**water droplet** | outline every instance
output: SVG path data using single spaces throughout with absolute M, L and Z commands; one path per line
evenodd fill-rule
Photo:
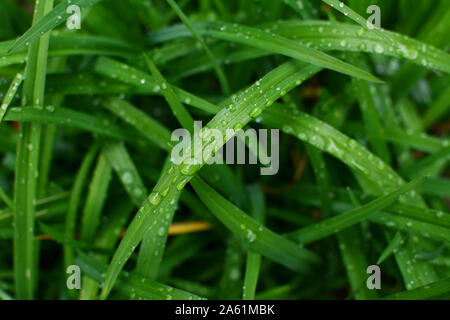
M 360 43 L 357 47 L 359 50 L 364 51 L 367 49 L 367 45 L 364 43 Z
M 161 201 L 161 194 L 160 196 L 159 192 L 152 192 L 149 197 L 150 202 L 154 205 L 158 205 Z
M 183 179 L 177 186 L 177 190 L 180 191 L 182 190 L 189 181 L 189 179 L 187 178 Z
M 168 193 L 170 189 L 169 187 L 165 188 L 161 193 L 161 194 L 163 197 L 167 196 Z
M 122 181 L 126 184 L 129 184 L 133 182 L 133 176 L 130 171 L 129 173 L 128 171 L 124 173 L 123 173 L 122 177 Z
M 261 108 L 257 107 L 256 107 L 250 112 L 250 116 L 254 118 L 258 117 L 261 114 L 262 110 Z
M 252 243 L 253 242 L 255 241 L 257 237 L 255 233 L 252 230 L 248 229 L 247 232 L 247 240 Z
M 382 47 L 380 44 L 376 44 L 375 48 L 375 52 L 379 54 L 383 53 L 384 51 L 383 45 Z
M 201 168 L 201 165 L 196 163 L 195 164 L 195 160 L 194 163 L 185 163 L 181 164 L 180 169 L 181 173 L 182 173 L 185 175 L 192 175 L 196 172 Z
M 230 104 L 227 108 L 228 111 L 233 112 L 235 111 L 235 108 L 233 104 Z
M 418 56 L 418 51 L 414 49 L 410 49 L 412 50 L 409 50 L 409 58 L 414 59 L 416 59 Z
M 395 226 L 395 222 L 391 221 L 388 221 L 386 224 L 388 225 L 386 226 L 393 227 Z
M 238 280 L 240 275 L 240 272 L 238 268 L 235 268 L 231 269 L 229 276 L 231 280 Z
M 243 125 L 240 123 L 236 123 L 233 128 L 234 131 L 238 131 L 243 128 Z
M 445 215 L 443 211 L 439 211 L 437 212 L 436 213 L 436 217 L 439 218 L 443 217 Z

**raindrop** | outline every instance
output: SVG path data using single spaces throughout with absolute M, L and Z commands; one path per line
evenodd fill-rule
M 257 237 L 255 233 L 249 229 L 247 231 L 247 237 L 248 241 L 252 243 L 253 242 L 255 241 Z
M 129 172 L 128 171 L 126 172 L 122 175 L 122 180 L 125 184 L 129 184 L 133 182 L 133 175 Z
M 261 114 L 262 110 L 261 108 L 257 107 L 256 107 L 250 112 L 250 116 L 254 118 L 258 117 Z
M 379 54 L 383 53 L 384 51 L 383 45 L 382 47 L 380 44 L 377 44 L 375 47 L 375 52 Z
M 233 128 L 234 131 L 238 131 L 243 128 L 243 125 L 240 123 L 236 123 Z
M 360 43 L 357 47 L 359 50 L 364 51 L 367 49 L 367 45 L 364 43 Z
M 160 196 L 159 192 L 152 192 L 150 195 L 149 199 L 152 204 L 154 205 L 158 205 L 161 201 L 161 194 Z
M 163 197 L 167 196 L 168 193 L 170 189 L 169 187 L 165 188 L 161 193 L 161 194 Z
M 189 179 L 185 178 L 187 179 L 183 179 L 177 186 L 177 190 L 180 191 L 184 188 L 184 186 L 188 183 Z
M 182 163 L 180 167 L 180 171 L 185 175 L 192 175 L 200 169 L 201 165 L 196 163 Z

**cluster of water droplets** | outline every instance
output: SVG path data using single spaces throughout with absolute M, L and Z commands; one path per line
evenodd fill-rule
M 262 232 L 264 229 L 264 228 L 261 224 L 256 230 L 255 228 L 251 228 L 244 224 L 241 224 L 240 227 L 246 240 L 250 243 L 252 243 L 256 241 L 258 237 L 258 233 Z

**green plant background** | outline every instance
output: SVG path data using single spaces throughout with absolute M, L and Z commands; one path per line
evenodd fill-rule
M 449 116 L 450 102 L 449 1 L 371 0 L 276 0 L 70 0 L 1 0 L 0 9 L 0 299 L 448 299 L 450 295 L 450 189 L 448 161 L 450 157 Z M 247 128 L 280 129 L 280 170 L 275 176 L 260 176 L 260 165 L 175 165 L 170 162 L 171 132 L 180 127 L 192 130 L 194 120 L 202 120 L 205 126 L 219 130 Z M 81 30 L 69 30 L 66 26 L 68 5 L 78 5 L 82 13 Z M 368 29 L 365 22 L 367 6 L 380 6 L 382 29 Z M 73 265 L 81 267 L 81 290 L 68 290 L 66 267 Z M 369 290 L 366 283 L 369 265 L 380 265 L 382 289 Z M 211 141 L 216 151 L 227 141 Z M 170 226 L 179 225 L 185 232 L 168 231 Z M 186 230 L 191 223 L 201 229 Z

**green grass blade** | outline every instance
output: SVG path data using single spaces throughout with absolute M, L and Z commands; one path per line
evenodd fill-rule
M 38 181 L 38 197 L 44 197 L 47 193 L 49 185 L 49 180 L 53 157 L 56 139 L 57 138 L 58 126 L 54 124 L 48 124 L 43 126 L 42 131 L 42 139 L 47 142 L 41 146 L 41 153 L 39 162 L 40 166 L 39 171 L 40 173 Z M 66 58 L 57 58 L 50 61 L 48 71 L 49 73 L 54 72 L 63 72 L 66 66 Z M 52 95 L 49 100 L 51 105 L 60 106 L 64 100 L 64 96 L 60 95 Z
M 449 241 L 450 237 L 450 231 L 448 227 L 444 227 L 419 220 L 415 220 L 408 217 L 404 217 L 396 215 L 386 213 L 381 216 L 374 216 L 369 218 L 370 221 L 376 223 L 384 225 L 390 228 L 394 228 L 402 231 L 414 233 L 419 236 L 433 239 L 439 241 Z
M 404 176 L 412 178 L 419 175 L 431 175 L 435 174 L 435 170 L 438 168 L 443 168 L 450 159 L 450 147 L 442 149 L 439 151 L 431 155 L 409 165 L 402 168 L 400 172 Z
M 93 175 L 92 179 L 89 186 L 89 190 L 81 218 L 80 233 L 80 240 L 86 242 L 90 243 L 94 241 L 96 233 L 100 224 L 102 216 L 102 212 L 104 207 L 111 179 L 112 172 L 112 168 L 104 153 L 100 153 Z M 90 300 L 96 297 L 98 288 L 98 284 L 94 281 L 86 277 L 83 277 L 82 282 L 82 289 L 80 292 L 80 299 L 85 300 Z
M 307 263 L 317 261 L 315 255 L 305 249 L 299 247 L 293 243 L 263 226 L 254 219 L 247 215 L 224 198 L 199 178 L 195 177 L 191 183 L 194 189 L 201 199 L 214 215 L 242 241 L 247 244 L 249 248 L 274 261 L 294 270 L 303 271 L 308 269 Z
M 214 56 L 214 55 L 204 41 L 201 36 L 197 33 L 195 29 L 192 25 L 188 18 L 174 0 L 167 0 L 168 3 L 176 13 L 178 16 L 190 31 L 200 44 L 210 59 L 213 65 L 221 86 L 223 91 L 225 95 L 229 95 L 231 93 L 229 84 L 225 74 L 222 68 Z
M 12 297 L 4 290 L 0 288 L 0 299 L 3 300 L 12 300 Z
M 88 242 L 83 241 L 75 240 L 71 237 L 70 239 L 66 238 L 64 233 L 40 221 L 39 222 L 39 228 L 41 232 L 51 237 L 51 239 L 64 245 L 70 246 L 73 249 L 79 249 L 83 248 L 92 250 L 94 251 L 99 249 L 97 248 Z
M 34 22 L 32 27 L 23 35 L 18 39 L 16 40 L 9 50 L 9 53 L 12 53 L 28 45 L 52 29 L 65 22 L 72 14 L 66 11 L 67 7 L 71 5 L 77 5 L 82 9 L 87 8 L 94 5 L 103 0 L 63 0 L 60 4 L 56 6 L 53 10 L 44 12 L 44 15 L 39 16 Z
M 163 259 L 164 250 L 167 241 L 169 228 L 174 216 L 174 214 L 178 204 L 178 198 L 175 198 L 160 214 L 156 219 L 154 224 L 149 229 L 143 238 L 139 252 L 137 263 L 136 272 L 148 278 L 153 280 L 157 279 L 159 272 L 161 263 Z
M 403 145 L 423 151 L 432 153 L 440 151 L 442 148 L 450 146 L 450 141 L 447 139 L 439 139 L 435 137 L 422 133 L 406 132 L 400 129 L 385 129 L 385 138 L 388 140 L 398 144 Z
M 281 54 L 298 60 L 346 74 L 353 77 L 375 82 L 381 82 L 378 78 L 360 69 L 324 53 L 307 47 L 292 40 L 290 40 L 274 33 L 268 33 L 258 29 L 239 25 L 235 25 L 223 23 L 205 23 L 203 33 L 206 35 L 219 39 L 244 44 L 275 53 Z
M 367 204 L 343 214 L 333 217 L 308 227 L 295 231 L 289 235 L 303 244 L 307 244 L 326 237 L 349 227 L 370 217 L 393 203 L 399 196 L 416 188 L 426 179 L 424 178 L 418 178 L 400 187 L 396 190 Z
M 356 22 L 363 27 L 370 30 L 372 32 L 381 38 L 384 38 L 388 40 L 392 40 L 388 36 L 382 33 L 377 27 L 373 26 L 372 30 L 368 27 L 368 23 L 366 19 L 365 19 L 356 12 L 347 6 L 342 1 L 336 0 L 321 0 L 325 3 L 329 5 L 343 14 Z
M 177 199 L 174 200 L 165 210 L 161 212 L 154 223 L 147 232 L 142 241 L 141 247 L 138 256 L 136 272 L 154 281 L 157 277 L 167 238 L 168 230 L 177 206 Z M 137 170 L 132 160 L 123 144 L 116 142 L 108 142 L 103 146 L 103 151 L 116 172 L 130 197 L 135 205 L 139 207 L 144 202 L 147 197 L 147 191 Z
M 15 175 L 15 207 L 14 222 L 15 226 L 14 247 L 14 256 L 16 291 L 17 297 L 21 299 L 32 299 L 34 295 L 34 287 L 37 277 L 35 266 L 37 255 L 34 251 L 36 245 L 34 237 L 35 208 L 39 153 L 41 126 L 35 123 L 25 123 L 20 126 L 19 140 L 17 146 L 17 159 Z M 32 103 L 34 105 L 39 105 L 43 103 L 44 98 L 45 82 L 47 63 L 48 35 L 44 35 L 41 39 L 30 46 L 28 53 L 28 60 L 25 71 L 25 78 L 22 104 Z M 36 1 L 33 25 L 52 8 L 53 4 L 52 0 Z
M 94 245 L 100 249 L 99 253 L 92 255 L 92 257 L 102 262 L 106 262 L 120 237 L 122 231 L 125 226 L 129 215 L 132 211 L 132 202 L 121 200 L 117 205 L 108 212 L 108 219 L 104 222 L 95 239 Z M 84 300 L 97 298 L 99 283 L 94 280 L 84 276 L 80 295 L 80 299 L 84 299 Z
M 130 66 L 108 58 L 102 57 L 97 62 L 95 66 L 95 71 L 100 74 L 122 81 L 125 83 L 138 87 L 144 88 L 151 91 L 148 93 L 160 94 L 161 88 L 158 83 L 153 77 L 142 71 Z M 180 100 L 186 104 L 214 113 L 218 110 L 216 107 L 210 103 L 196 96 L 173 86 L 173 89 Z
M 400 247 L 404 242 L 403 237 L 401 232 L 397 232 L 388 245 L 383 251 L 378 259 L 376 264 L 379 265 L 392 255 L 392 253 Z
M 245 273 L 243 291 L 242 300 L 251 300 L 255 299 L 255 295 L 259 274 L 260 272 L 261 256 L 260 254 L 250 249 L 247 252 L 247 256 Z M 250 202 L 251 200 L 251 213 L 255 220 L 263 225 L 264 225 L 265 221 L 265 203 L 264 194 L 260 186 L 256 185 L 252 185 L 248 187 Z
M 145 278 L 133 273 L 126 273 L 119 278 L 117 288 L 117 289 L 127 296 L 132 299 L 178 300 L 201 300 L 203 298 L 188 292 L 174 288 L 158 282 Z M 104 272 L 108 266 L 92 258 L 85 254 L 80 253 L 76 261 L 83 271 L 85 273 L 91 278 L 100 283 L 104 281 Z
M 435 298 L 441 295 L 446 294 L 450 291 L 450 279 L 449 278 L 431 283 L 421 287 L 416 288 L 412 290 L 402 292 L 393 294 L 383 298 L 391 301 L 392 300 L 419 300 Z
M 242 293 L 242 273 L 244 258 L 241 242 L 238 238 L 232 235 L 226 240 L 226 249 L 224 255 L 223 264 L 216 294 L 217 298 L 223 300 L 238 299 Z
M 428 128 L 432 124 L 434 123 L 443 116 L 449 112 L 450 106 L 450 88 L 447 88 L 437 99 L 425 112 L 423 116 L 422 124 L 424 128 Z
M 449 73 L 450 67 L 448 53 L 425 42 L 419 41 L 397 33 L 381 29 L 377 30 L 386 36 L 380 37 L 360 27 L 348 24 L 336 22 L 326 22 L 317 20 L 311 21 L 303 21 L 293 20 L 274 23 L 261 26 L 270 34 L 278 36 L 312 49 L 325 50 L 364 52 L 395 57 L 409 61 L 425 68 L 430 68 Z M 173 26 L 152 34 L 151 39 L 155 42 L 164 42 L 170 40 L 189 36 L 187 30 L 181 26 Z M 201 34 L 215 36 L 210 34 L 210 28 L 215 30 L 222 28 L 222 24 L 214 22 L 199 22 L 194 25 Z M 279 52 L 257 45 L 253 46 L 260 49 L 259 55 Z M 396 47 L 392 43 L 398 43 L 400 48 Z
M 384 133 L 382 125 L 381 126 L 380 116 L 376 108 L 375 99 L 373 92 L 375 91 L 375 85 L 366 82 L 358 79 L 352 79 L 354 85 L 355 93 L 359 102 L 359 106 L 362 116 L 366 133 L 369 139 L 370 145 L 376 155 L 380 157 L 385 163 L 390 164 L 391 159 L 387 144 L 384 138 Z M 352 56 L 351 60 L 353 64 L 364 69 L 363 65 L 356 56 Z
M 156 80 L 162 88 L 162 93 L 169 105 L 174 115 L 182 126 L 186 129 L 193 133 L 193 123 L 194 121 L 190 115 L 184 107 L 172 89 L 167 83 L 156 66 L 153 62 L 148 56 L 144 54 L 144 57 L 148 67 Z
M 14 209 L 14 205 L 13 202 L 10 197 L 6 194 L 4 190 L 0 187 L 0 198 L 9 208 L 13 210 Z
M 376 32 L 381 32 L 385 37 L 380 37 L 360 27 L 348 24 L 337 22 L 309 21 L 287 21 L 277 25 L 276 33 L 297 41 L 308 46 L 321 50 L 331 50 L 346 51 L 365 52 L 380 55 L 390 56 L 409 61 L 417 65 L 427 68 L 432 68 L 446 72 L 450 72 L 450 66 L 448 62 L 448 54 L 443 50 L 441 50 L 425 42 L 419 41 L 397 33 L 380 29 Z M 396 47 L 393 43 L 398 43 L 400 48 Z M 391 39 L 391 40 L 386 39 L 386 36 Z
M 301 1 L 295 0 L 282 0 L 293 9 L 304 19 L 312 19 L 317 17 L 317 11 L 312 5 L 310 0 L 299 0 Z
M 122 119 L 127 123 L 132 126 L 148 140 L 165 150 L 169 150 L 171 148 L 170 139 L 170 131 L 149 116 L 126 101 L 116 98 L 107 98 L 101 105 Z
M 25 123 L 31 122 L 42 123 L 51 123 L 78 128 L 112 138 L 129 141 L 135 139 L 130 133 L 104 118 L 97 117 L 84 113 L 60 107 L 48 106 L 44 108 L 27 107 L 11 108 L 5 118 L 6 121 L 19 121 Z
M 50 37 L 49 49 L 48 53 L 49 57 L 63 57 L 85 55 L 97 55 L 130 58 L 139 52 L 139 50 L 131 45 L 111 38 L 91 35 L 87 35 L 53 32 Z M 14 53 L 8 54 L 8 49 L 14 41 L 6 41 L 4 42 L 0 42 L 0 68 L 25 63 L 27 55 L 26 50 L 19 50 Z
M 362 239 L 359 228 L 356 225 L 338 233 L 337 235 L 339 246 L 343 259 L 344 264 L 351 287 L 353 293 L 356 299 L 360 300 L 377 299 L 376 291 L 368 289 L 366 284 L 367 276 L 366 270 L 368 265 L 363 246 Z
M 120 142 L 112 142 L 108 141 L 103 146 L 102 150 L 114 170 L 119 178 L 134 204 L 138 207 L 145 201 L 148 192 L 137 169 L 132 160 L 125 146 Z
M 331 212 L 330 203 L 331 203 L 330 192 L 331 192 L 330 187 L 329 175 L 327 171 L 325 160 L 321 151 L 311 145 L 307 145 L 306 148 L 315 176 L 315 178 L 319 187 L 322 208 L 322 212 L 325 217 L 329 217 Z
M 80 239 L 87 242 L 93 241 L 96 232 L 100 223 L 103 207 L 105 202 L 110 181 L 111 180 L 112 168 L 105 155 L 101 153 L 98 158 L 96 166 L 94 170 L 93 176 L 89 186 L 89 190 L 83 212 L 81 222 L 80 235 Z
M 2 122 L 8 109 L 8 108 L 13 100 L 23 80 L 23 75 L 22 73 L 18 73 L 11 83 L 10 87 L 6 93 L 4 98 L 1 104 L 0 111 L 0 123 Z
M 258 253 L 250 249 L 247 254 L 245 274 L 242 300 L 255 300 L 255 294 L 259 273 L 261 261 L 261 254 Z
M 68 239 L 73 239 L 75 235 L 77 216 L 81 199 L 83 189 L 91 167 L 95 159 L 97 153 L 98 147 L 95 143 L 88 151 L 82 160 L 81 165 L 77 173 L 70 193 L 69 204 L 66 215 L 65 226 L 65 237 Z M 72 246 L 64 246 L 64 259 L 66 268 L 69 266 L 74 264 L 74 252 Z

